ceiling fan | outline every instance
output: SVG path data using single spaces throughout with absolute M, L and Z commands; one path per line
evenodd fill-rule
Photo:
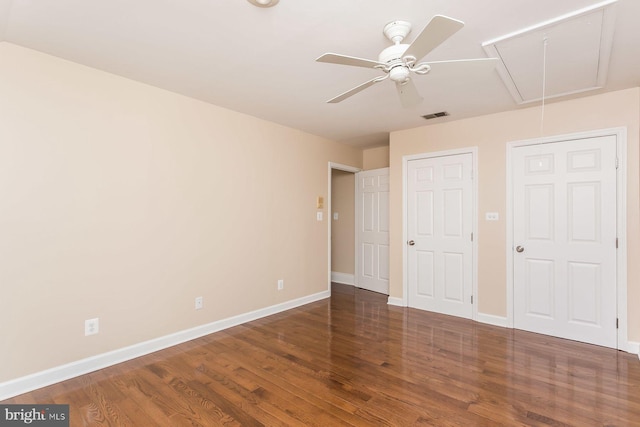
M 418 62 L 426 55 L 462 28 L 465 24 L 461 21 L 440 15 L 435 15 L 411 44 L 403 44 L 402 42 L 411 30 L 411 23 L 404 21 L 392 21 L 384 27 L 383 34 L 395 44 L 381 51 L 377 61 L 332 53 L 326 53 L 317 58 L 317 62 L 331 63 L 377 69 L 381 70 L 384 74 L 359 85 L 327 101 L 329 103 L 338 103 L 387 78 L 395 82 L 401 103 L 406 108 L 419 104 L 422 100 L 412 80 L 412 75 L 425 75 L 432 70 L 441 69 L 445 71 L 450 67 L 464 68 L 467 72 L 474 73 L 481 72 L 485 69 L 492 69 L 498 61 L 496 58 L 488 58 L 427 62 Z

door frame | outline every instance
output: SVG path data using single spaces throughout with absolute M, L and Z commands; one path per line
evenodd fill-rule
M 617 332 L 617 349 L 629 352 L 635 352 L 628 340 L 627 333 L 628 328 L 627 321 L 627 191 L 627 127 L 622 127 L 605 129 L 514 141 L 507 143 L 506 164 L 506 256 L 507 326 L 513 329 L 514 325 L 514 261 L 513 249 L 514 243 L 513 217 L 514 213 L 513 200 L 512 162 L 513 150 L 518 147 L 608 136 L 615 136 L 617 145 L 617 168 L 616 172 L 617 200 L 617 228 L 618 248 L 616 254 L 616 271 L 617 281 L 616 285 L 617 317 L 619 322 Z
M 327 270 L 327 290 L 331 293 L 332 253 L 331 248 L 332 226 L 332 170 L 339 170 L 352 173 L 356 173 L 361 171 L 363 169 L 329 161 L 328 164 L 328 186 L 327 195 L 328 193 L 326 208 L 327 230 L 327 240 L 328 254 L 327 263 L 328 261 Z M 357 186 L 354 186 L 354 201 L 357 193 Z M 357 245 L 355 249 L 357 252 Z
M 477 279 L 478 275 L 478 196 L 478 178 L 477 180 L 478 146 L 464 148 L 415 154 L 402 156 L 402 209 L 403 227 L 402 233 L 403 285 L 403 289 L 402 306 L 408 307 L 408 249 L 406 243 L 408 239 L 408 161 L 417 160 L 458 155 L 463 154 L 472 154 L 472 231 L 473 235 L 472 248 L 472 294 L 474 298 L 472 306 L 472 320 L 476 320 L 478 313 L 478 288 L 477 290 L 478 283 Z M 394 300 L 395 306 L 399 302 Z

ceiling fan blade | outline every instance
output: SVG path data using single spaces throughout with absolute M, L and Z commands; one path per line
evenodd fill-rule
M 408 79 L 405 83 L 400 83 L 396 82 L 396 86 L 401 103 L 404 108 L 410 108 L 415 106 L 421 103 L 423 99 L 418 92 L 416 87 L 412 79 Z
M 383 80 L 388 76 L 379 76 L 366 82 L 343 93 L 327 101 L 327 103 L 337 103 L 343 101 L 351 96 L 356 94 L 378 82 Z
M 489 72 L 494 69 L 500 60 L 496 58 L 480 58 L 476 59 L 451 60 L 445 61 L 426 62 L 431 68 L 428 74 L 432 76 L 443 74 L 449 76 L 465 73 L 465 75 L 474 74 L 480 74 Z
M 406 50 L 402 56 L 411 56 L 415 57 L 417 62 L 451 36 L 461 29 L 464 25 L 464 22 L 440 15 L 435 15 L 422 31 Z
M 317 62 L 321 62 L 352 66 L 356 66 L 368 68 L 373 68 L 377 65 L 385 65 L 382 63 L 377 61 L 354 57 L 332 53 L 325 53 L 316 59 Z

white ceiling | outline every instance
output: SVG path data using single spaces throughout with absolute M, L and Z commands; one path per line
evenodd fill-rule
M 301 0 L 281 0 L 274 8 L 258 8 L 243 0 L 0 0 L 0 41 L 6 41 L 202 100 L 224 107 L 356 146 L 372 146 L 386 144 L 390 131 L 518 108 L 496 72 L 485 75 L 421 75 L 414 81 L 425 100 L 417 107 L 408 110 L 401 107 L 391 81 L 382 82 L 338 104 L 325 104 L 327 100 L 378 75 L 379 71 L 314 62 L 325 51 L 373 59 L 390 44 L 381 31 L 387 22 L 398 19 L 410 21 L 414 27 L 408 38 L 409 43 L 435 14 L 441 14 L 465 21 L 465 27 L 427 56 L 428 61 L 486 57 L 481 43 L 599 2 L 592 0 Z M 604 88 L 576 96 L 640 86 L 640 0 L 618 0 L 615 31 L 607 82 Z M 421 115 L 447 110 L 451 116 L 426 122 Z M 541 65 L 531 73 L 541 73 Z

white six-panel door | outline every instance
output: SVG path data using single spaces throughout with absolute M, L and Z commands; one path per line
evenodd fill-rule
M 389 295 L 389 167 L 356 173 L 356 180 L 357 184 L 356 215 L 357 250 L 356 259 L 356 283 L 358 287 Z
M 515 328 L 616 348 L 616 333 L 616 140 L 615 135 L 562 142 L 516 147 L 512 150 L 514 265 L 514 324 Z
M 473 245 L 472 240 L 473 214 L 472 153 L 466 153 L 437 157 L 409 160 L 407 166 L 407 242 L 408 306 L 466 318 L 472 318 Z

